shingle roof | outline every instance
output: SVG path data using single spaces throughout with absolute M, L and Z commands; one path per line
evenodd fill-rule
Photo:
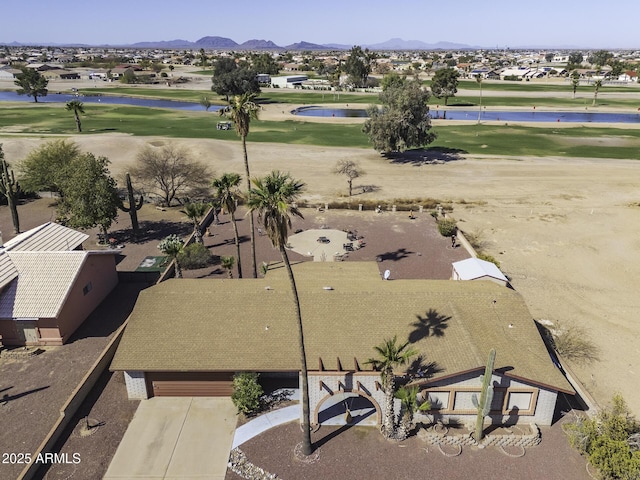
M 58 314 L 75 279 L 85 259 L 89 253 L 82 251 L 50 252 L 39 252 L 9 251 L 4 254 L 9 256 L 18 272 L 17 278 L 7 286 L 0 297 L 0 318 L 55 318 Z
M 552 363 L 525 303 L 518 293 L 490 282 L 466 282 L 423 280 L 382 281 L 375 263 L 342 262 L 338 263 L 304 262 L 294 267 L 301 304 L 308 368 L 317 371 L 320 357 L 326 369 L 337 369 L 338 358 L 344 369 L 354 369 L 354 357 L 361 368 L 367 368 L 365 362 L 375 354 L 372 347 L 395 335 L 401 340 L 409 338 L 426 362 L 437 362 L 440 377 L 483 367 L 490 348 L 497 349 L 496 369 L 503 368 L 505 373 L 558 389 L 571 391 L 571 387 Z M 112 370 L 160 371 L 298 371 L 299 365 L 295 312 L 287 276 L 283 268 L 269 271 L 265 279 L 206 280 L 186 279 L 170 280 L 141 292 L 111 366 Z
M 5 242 L 3 246 L 6 250 L 19 251 L 65 251 L 73 250 L 79 246 L 90 237 L 87 234 L 74 230 L 53 222 L 48 222 L 18 235 L 10 240 Z

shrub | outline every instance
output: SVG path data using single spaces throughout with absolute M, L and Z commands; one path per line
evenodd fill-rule
M 600 411 L 594 418 L 577 417 L 575 421 L 566 424 L 563 428 L 572 446 L 588 457 L 589 463 L 599 469 L 602 478 L 631 480 L 640 478 L 640 451 L 631 447 L 629 439 L 640 431 L 640 426 L 636 420 L 631 414 L 623 398 L 618 394 L 613 397 L 613 405 Z
M 575 325 L 570 325 L 566 327 L 554 329 L 551 333 L 554 347 L 559 354 L 566 358 L 574 361 L 578 363 L 590 363 L 595 360 L 599 360 L 599 349 L 590 338 L 587 331 L 581 326 Z
M 247 415 L 255 414 L 260 408 L 260 399 L 264 392 L 258 381 L 259 374 L 251 372 L 243 372 L 234 374 L 233 383 L 233 389 L 232 400 L 239 413 Z
M 202 244 L 195 242 L 185 247 L 178 255 L 178 260 L 183 269 L 196 269 L 205 267 L 211 263 L 212 259 L 210 251 Z
M 478 253 L 477 256 L 478 259 L 487 261 L 493 263 L 499 268 L 500 268 L 500 262 L 493 257 L 493 256 L 483 253 Z
M 457 230 L 456 221 L 449 219 L 443 219 L 438 222 L 438 230 L 442 236 L 449 237 L 452 235 L 456 234 Z

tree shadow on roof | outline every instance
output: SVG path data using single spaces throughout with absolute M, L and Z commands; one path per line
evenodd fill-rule
M 428 337 L 440 337 L 444 336 L 444 331 L 448 326 L 448 322 L 452 317 L 440 314 L 435 309 L 429 309 L 424 316 L 416 315 L 417 320 L 410 325 L 415 328 L 409 335 L 409 343 L 416 343 L 421 340 Z
M 428 379 L 434 377 L 435 375 L 444 371 L 444 369 L 438 365 L 438 363 L 434 361 L 430 362 L 426 362 L 423 355 L 420 355 L 412 361 L 406 371 L 409 381 L 412 381 L 420 379 Z
M 468 153 L 466 150 L 443 147 L 431 147 L 424 149 L 417 149 L 407 150 L 403 152 L 391 152 L 382 155 L 393 163 L 398 164 L 410 164 L 415 166 L 419 166 L 433 164 L 442 164 L 463 159 L 463 155 Z

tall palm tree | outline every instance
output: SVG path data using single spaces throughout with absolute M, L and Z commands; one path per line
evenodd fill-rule
M 408 363 L 409 359 L 417 354 L 416 350 L 412 348 L 408 348 L 410 342 L 406 342 L 400 345 L 397 344 L 397 335 L 391 339 L 386 339 L 381 345 L 373 347 L 378 354 L 378 358 L 369 359 L 366 363 L 371 365 L 381 372 L 382 387 L 385 394 L 385 415 L 382 428 L 383 435 L 387 438 L 394 438 L 395 432 L 394 398 L 395 390 L 395 379 L 394 368 Z
M 216 199 L 220 205 L 226 208 L 230 215 L 234 231 L 238 272 L 238 277 L 242 279 L 242 270 L 240 256 L 240 251 L 239 238 L 235 214 L 237 201 L 240 197 L 240 193 L 237 188 L 240 183 L 241 179 L 240 175 L 235 173 L 225 173 L 219 178 L 214 179 L 212 183 L 213 188 L 216 189 Z
M 81 123 L 79 115 L 85 113 L 82 102 L 78 100 L 73 100 L 66 103 L 66 110 L 74 113 L 75 120 L 77 127 L 78 132 L 82 132 Z
M 245 170 L 247 185 L 247 191 L 251 190 L 251 181 L 246 143 L 246 139 L 249 133 L 250 125 L 251 120 L 257 120 L 258 116 L 259 107 L 255 102 L 256 94 L 252 93 L 243 93 L 245 94 L 233 96 L 229 106 L 225 111 L 230 116 L 234 123 L 236 133 L 241 137 L 243 150 Z M 254 216 L 252 211 L 250 214 L 250 232 L 252 268 L 252 274 L 253 278 L 257 278 L 257 272 L 255 246 L 255 237 Z
M 288 232 L 291 227 L 291 215 L 302 217 L 300 211 L 292 205 L 301 193 L 304 186 L 302 182 L 292 179 L 289 174 L 274 171 L 263 178 L 254 178 L 254 188 L 249 190 L 248 205 L 250 213 L 256 211 L 267 235 L 275 248 L 279 250 L 288 274 L 295 304 L 298 327 L 298 336 L 302 378 L 301 382 L 303 415 L 303 455 L 310 455 L 313 451 L 310 432 L 310 420 L 308 378 L 302 319 L 299 299 L 294 276 L 285 247 L 287 242 Z
M 207 204 L 201 203 L 188 203 L 184 205 L 184 209 L 179 211 L 182 213 L 193 223 L 193 230 L 195 238 L 195 241 L 202 244 L 203 243 L 202 234 L 200 227 L 200 222 L 206 213 L 209 207 Z
M 602 79 L 601 79 L 594 81 L 594 96 L 592 105 L 595 106 L 597 101 L 597 97 L 600 89 L 602 86 Z

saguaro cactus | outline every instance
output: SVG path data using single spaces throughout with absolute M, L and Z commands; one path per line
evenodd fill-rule
M 485 370 L 482 383 L 480 399 L 474 394 L 472 397 L 472 401 L 474 405 L 478 410 L 474 437 L 477 442 L 481 441 L 484 433 L 483 428 L 484 418 L 489 414 L 494 392 L 491 383 L 496 354 L 495 349 L 491 349 Z
M 129 173 L 126 173 L 126 184 L 127 188 L 128 196 L 129 207 L 125 207 L 123 203 L 120 201 L 119 209 L 125 212 L 129 213 L 131 220 L 134 235 L 138 233 L 139 229 L 139 225 L 137 215 L 137 211 L 142 207 L 144 199 L 142 194 L 136 204 L 134 192 L 131 181 Z
M 19 184 L 15 179 L 13 169 L 10 170 L 4 156 L 2 149 L 2 144 L 0 144 L 0 191 L 7 199 L 8 205 L 11 212 L 14 229 L 14 233 L 16 234 L 20 233 L 20 229 L 19 218 L 17 210 L 17 204 L 19 192 Z

